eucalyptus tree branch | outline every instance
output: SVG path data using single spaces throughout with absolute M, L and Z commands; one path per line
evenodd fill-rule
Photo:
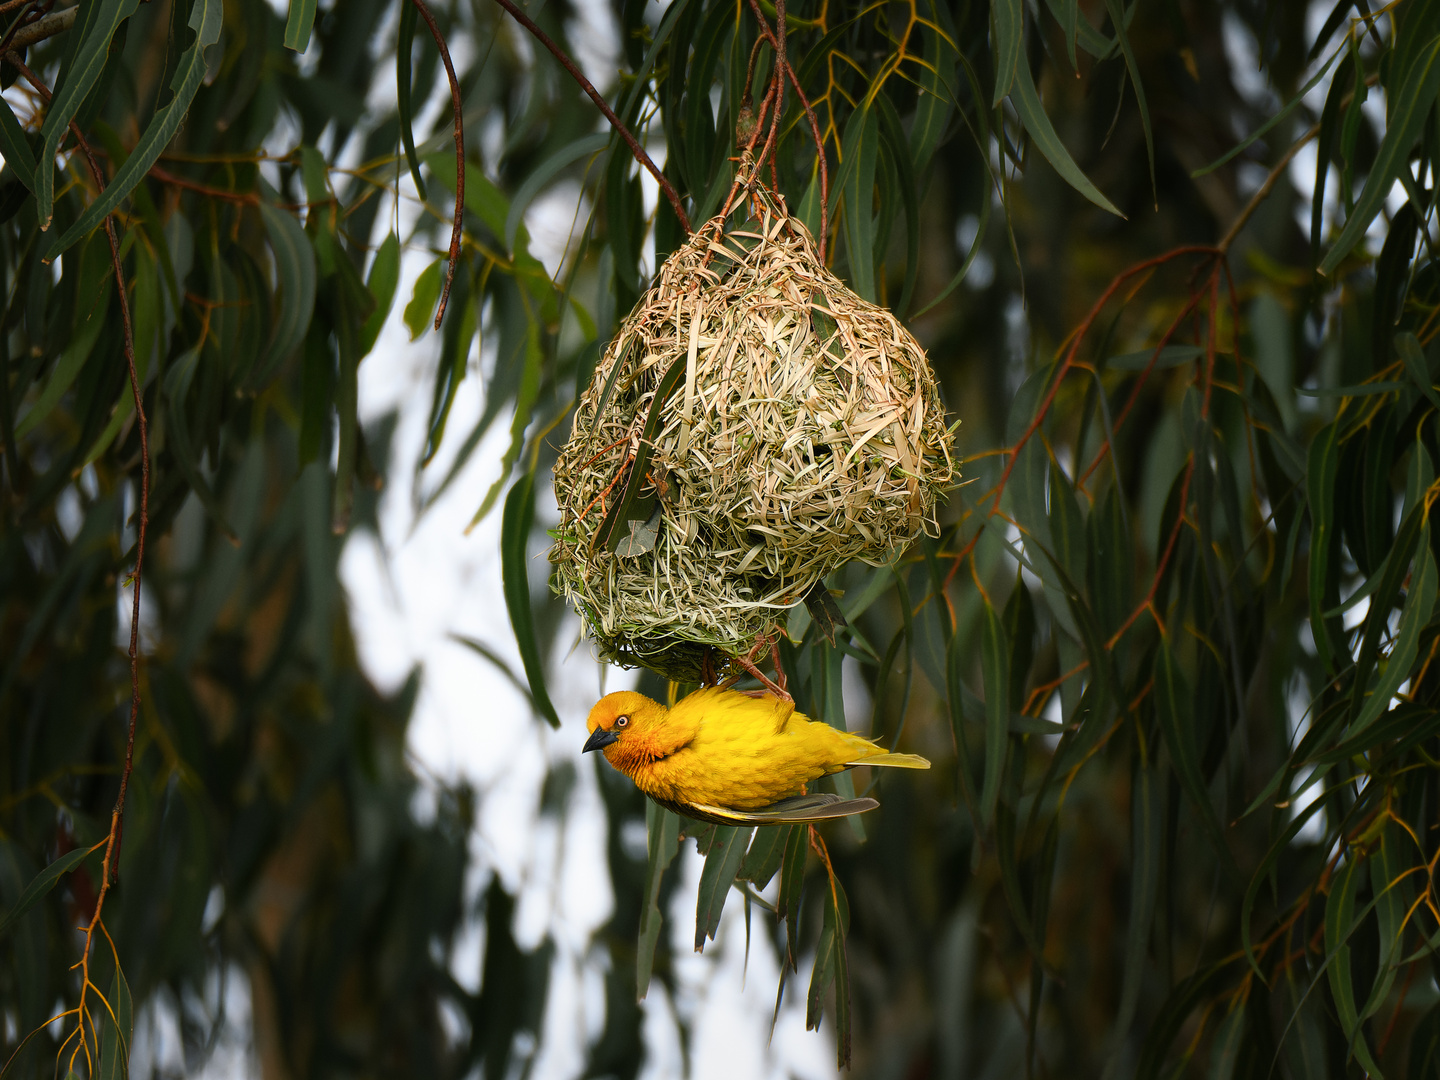
M 446 43 L 424 0 L 412 0 L 415 10 L 425 22 L 442 58 L 451 91 L 456 159 L 456 194 L 451 239 L 448 253 L 446 278 L 434 320 L 434 328 L 438 330 L 446 310 L 460 253 L 462 239 L 465 183 L 465 157 L 464 150 L 462 97 L 458 81 Z
M 1269 173 L 1264 181 L 1215 246 L 1223 253 L 1226 253 L 1243 228 L 1261 204 L 1270 194 L 1278 181 L 1299 151 L 1319 134 L 1321 124 L 1317 123 L 1299 137 L 1287 150 Z
M 24 25 L 17 29 L 7 47 L 17 51 L 73 28 L 79 9 L 77 5 L 61 10 L 48 13 L 31 23 Z
M 577 67 L 573 60 L 511 0 L 496 0 L 515 20 L 546 47 L 583 89 L 626 143 L 635 159 L 651 173 L 666 197 L 687 234 L 694 232 L 678 194 L 635 137 L 618 117 L 603 97 Z
M 133 587 L 129 651 L 131 706 L 127 729 L 125 757 L 103 856 L 100 887 L 93 912 L 84 931 L 84 950 L 79 965 L 82 974 L 80 1002 L 76 1010 L 81 1039 L 71 1059 L 85 1046 L 84 1029 L 86 1020 L 85 995 L 91 987 L 89 963 L 95 931 L 100 927 L 105 901 L 112 884 L 118 880 L 118 867 L 128 786 L 133 770 L 135 736 L 141 700 L 139 674 L 139 635 L 141 620 L 141 584 L 148 527 L 148 504 L 150 489 L 150 458 L 148 442 L 148 425 L 136 366 L 132 320 L 117 236 L 112 215 L 106 214 L 104 222 L 122 318 L 123 350 L 137 419 L 142 469 L 135 565 L 130 578 Z M 68 126 L 87 162 L 92 178 L 101 193 L 105 188 L 104 173 L 78 124 L 73 119 Z M 5 56 L 48 103 L 53 95 L 44 82 L 11 52 Z

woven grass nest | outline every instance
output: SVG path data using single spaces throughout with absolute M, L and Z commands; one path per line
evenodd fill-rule
M 924 351 L 893 314 L 858 297 L 818 260 L 811 235 L 777 195 L 751 184 L 752 218 L 728 231 L 724 214 L 706 223 L 664 263 L 656 282 L 619 326 L 579 403 L 572 432 L 553 470 L 561 518 L 550 557 L 556 568 L 555 588 L 577 607 L 603 658 L 628 666 L 642 664 L 672 678 L 696 681 L 707 655 L 720 662 L 746 653 L 760 634 L 774 631 L 817 580 L 852 558 L 879 564 L 923 530 L 936 536 L 935 501 L 955 476 L 944 413 Z

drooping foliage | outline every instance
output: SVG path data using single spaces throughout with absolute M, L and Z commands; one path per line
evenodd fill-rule
M 1440 1074 L 1437 985 L 1440 734 L 1437 483 L 1435 185 L 1440 9 L 1426 0 L 1391 5 L 917 0 L 887 5 L 628 0 L 599 16 L 555 3 L 529 11 L 562 54 L 595 53 L 586 20 L 618 26 L 620 78 L 594 76 L 620 122 L 648 147 L 692 224 L 716 212 L 731 187 L 737 129 L 765 116 L 780 40 L 790 65 L 769 177 L 856 293 L 891 307 L 924 343 L 955 418 L 963 479 L 941 511 L 942 536 L 829 580 L 848 623 L 831 643 L 799 608 L 778 651 L 802 711 L 841 725 L 868 699 L 871 734 L 935 760 L 931 774 L 885 779 L 879 812 L 822 831 L 704 829 L 695 945 L 714 935 L 728 897 L 793 965 L 787 981 L 861 1075 L 1430 1076 Z M 200 1055 L 216 972 L 244 971 L 265 1075 L 505 1076 L 541 1029 L 551 950 L 514 944 L 513 900 L 497 882 L 466 905 L 466 832 L 485 805 L 466 789 L 441 790 L 434 817 L 417 818 L 403 741 L 415 684 L 387 700 L 359 672 L 335 569 L 346 531 L 374 526 L 390 427 L 357 423 L 357 379 L 385 318 L 426 334 L 450 270 L 424 458 L 459 448 L 424 493 L 444 492 L 493 427 L 510 428 L 499 482 L 472 495 L 478 516 L 501 514 L 505 597 L 538 718 L 560 721 L 544 688 L 554 635 L 573 632 L 529 557 L 556 447 L 604 343 L 686 227 L 556 56 L 499 6 L 339 0 L 332 5 L 93 0 L 75 14 L 7 8 L 5 84 L 0 171 L 0 454 L 0 1011 L 12 1075 L 121 1075 L 135 1007 L 168 994 Z M 602 768 L 616 915 L 606 928 L 605 1029 L 587 1050 L 590 1075 L 636 1075 L 644 1059 L 637 995 L 675 981 L 666 933 L 681 824 Z M 526 229 L 527 209 L 560 187 L 582 194 L 566 257 L 552 279 Z M 448 944 L 470 918 L 485 920 L 485 970 L 473 993 L 449 974 Z M 144 502 L 148 510 L 131 763 L 130 606 Z M 449 423 L 479 340 L 486 405 L 469 431 Z M 455 51 L 466 161 L 456 170 L 451 89 L 429 21 Z M 409 297 L 395 297 L 402 248 L 431 258 Z M 453 196 L 464 186 L 461 257 L 446 265 Z M 422 212 L 402 236 L 389 209 L 395 194 Z M 128 778 L 123 834 L 109 826 L 122 776 Z M 643 821 L 647 860 L 620 840 Z

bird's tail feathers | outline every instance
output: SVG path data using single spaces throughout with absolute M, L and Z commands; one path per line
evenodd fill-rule
M 874 755 L 862 757 L 845 764 L 850 766 L 859 765 L 906 768 L 911 769 L 928 769 L 932 766 L 929 760 L 919 755 L 895 753 L 882 753 Z

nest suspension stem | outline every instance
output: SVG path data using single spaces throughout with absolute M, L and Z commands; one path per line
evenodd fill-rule
M 772 172 L 772 187 L 778 188 L 775 160 L 784 105 L 784 86 L 788 80 L 805 113 L 816 149 L 820 183 L 820 226 L 817 242 L 820 263 L 825 263 L 828 245 L 828 211 L 829 191 L 828 164 L 817 117 L 788 58 L 784 3 L 777 4 L 777 27 L 772 30 L 757 0 L 748 0 L 761 34 L 752 47 L 748 63 L 741 107 L 741 119 L 736 131 L 737 145 L 752 155 L 762 127 L 766 128 L 766 138 L 759 153 L 754 155 L 754 171 L 747 177 L 737 177 L 723 206 L 721 217 L 729 216 L 739 190 L 769 160 Z M 774 68 L 757 116 L 752 115 L 752 87 L 760 45 L 767 41 L 776 53 Z M 765 125 L 767 114 L 771 123 Z

